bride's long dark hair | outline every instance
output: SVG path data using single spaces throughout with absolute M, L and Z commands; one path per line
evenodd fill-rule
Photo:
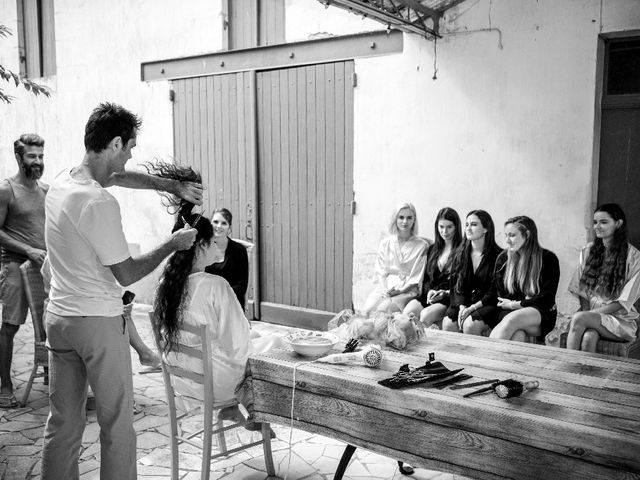
M 170 212 L 176 214 L 176 219 L 171 233 L 185 227 L 185 222 L 197 229 L 196 239 L 192 247 L 186 250 L 177 251 L 170 255 L 164 267 L 156 292 L 154 302 L 154 310 L 157 321 L 155 327 L 163 341 L 165 353 L 171 351 L 177 344 L 179 329 L 182 322 L 183 310 L 188 292 L 188 278 L 192 269 L 197 246 L 203 244 L 208 245 L 213 237 L 213 228 L 209 219 L 203 216 L 198 219 L 199 215 L 192 213 L 195 204 L 167 194 L 162 194 L 164 204 Z M 164 178 L 180 181 L 189 181 L 201 184 L 201 177 L 199 173 L 190 168 L 161 162 L 143 164 L 149 173 Z

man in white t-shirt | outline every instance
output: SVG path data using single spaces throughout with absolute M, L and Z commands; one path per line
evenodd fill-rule
M 50 351 L 50 412 L 45 429 L 42 462 L 42 480 L 79 479 L 78 459 L 85 422 L 85 406 L 88 381 L 95 395 L 97 416 L 100 427 L 101 453 L 100 480 L 134 480 L 136 476 L 136 440 L 133 425 L 133 391 L 129 339 L 122 311 L 122 286 L 127 286 L 150 273 L 172 252 L 191 248 L 197 231 L 189 227 L 179 230 L 154 250 L 135 259 L 131 257 L 122 229 L 119 203 L 104 187 L 118 183 L 133 147 L 142 120 L 119 105 L 103 103 L 94 110 L 86 124 L 84 140 L 86 152 L 81 164 L 58 176 L 50 187 L 45 203 L 45 238 L 51 266 L 50 296 L 47 311 L 47 340 Z M 151 188 L 158 186 L 132 181 L 124 186 Z

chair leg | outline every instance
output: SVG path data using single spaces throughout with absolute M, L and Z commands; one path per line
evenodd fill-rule
M 27 403 L 27 402 L 34 379 L 37 372 L 37 364 L 34 364 L 34 365 L 31 372 L 21 403 L 21 407 L 25 407 Z
M 223 431 L 219 431 L 217 434 L 218 440 L 218 444 L 219 452 L 223 454 L 227 453 L 227 447 L 226 443 L 225 432 Z M 219 430 L 223 428 L 224 427 L 222 419 L 218 419 L 215 424 L 216 431 L 217 430 Z
M 276 478 L 275 468 L 272 456 L 271 439 L 271 429 L 269 423 L 263 422 L 261 428 L 263 443 L 263 450 L 265 463 L 268 479 L 272 478 Z

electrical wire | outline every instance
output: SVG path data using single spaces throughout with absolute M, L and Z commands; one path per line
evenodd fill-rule
M 284 480 L 287 480 L 289 474 L 292 454 L 292 438 L 294 419 L 294 406 L 295 396 L 296 378 L 296 374 L 298 367 L 314 363 L 317 361 L 312 359 L 312 361 L 302 362 L 295 364 L 293 369 L 292 388 L 291 402 L 290 413 L 290 427 L 288 444 L 288 454 L 289 454 L 286 473 L 285 472 Z

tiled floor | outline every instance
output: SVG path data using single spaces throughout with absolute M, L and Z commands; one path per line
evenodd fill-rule
M 42 379 L 36 379 L 27 407 L 0 411 L 0 480 L 24 480 L 40 478 L 40 458 L 43 428 L 48 412 L 48 401 Z M 142 375 L 138 373 L 141 368 L 134 351 L 132 351 L 136 408 L 134 425 L 138 433 L 137 440 L 138 475 L 140 479 L 170 479 L 170 460 L 167 413 L 161 373 Z M 289 427 L 273 425 L 278 438 L 272 442 L 274 459 L 278 475 L 293 480 L 327 480 L 332 478 L 344 447 L 342 442 L 297 430 L 293 431 L 291 446 L 291 459 L 289 463 Z M 404 477 L 397 470 L 396 461 L 358 448 L 347 470 L 344 480 L 387 479 L 413 478 L 417 480 L 455 480 L 463 477 L 418 468 L 412 477 Z M 261 447 L 254 448 L 211 463 L 211 479 L 240 480 L 258 480 L 266 477 Z M 80 459 L 81 480 L 98 480 L 100 455 L 99 434 L 95 411 L 88 411 L 87 424 L 83 438 Z M 31 369 L 33 353 L 33 332 L 29 321 L 18 333 L 14 351 L 13 374 L 16 396 L 21 397 Z M 195 480 L 200 478 L 200 456 L 185 448 L 181 452 L 181 480 Z M 143 339 L 152 346 L 149 322 L 146 313 L 148 306 L 138 304 L 134 310 L 134 319 Z M 259 330 L 276 330 L 280 327 L 257 323 L 255 328 Z M 250 435 L 247 431 L 239 435 Z

